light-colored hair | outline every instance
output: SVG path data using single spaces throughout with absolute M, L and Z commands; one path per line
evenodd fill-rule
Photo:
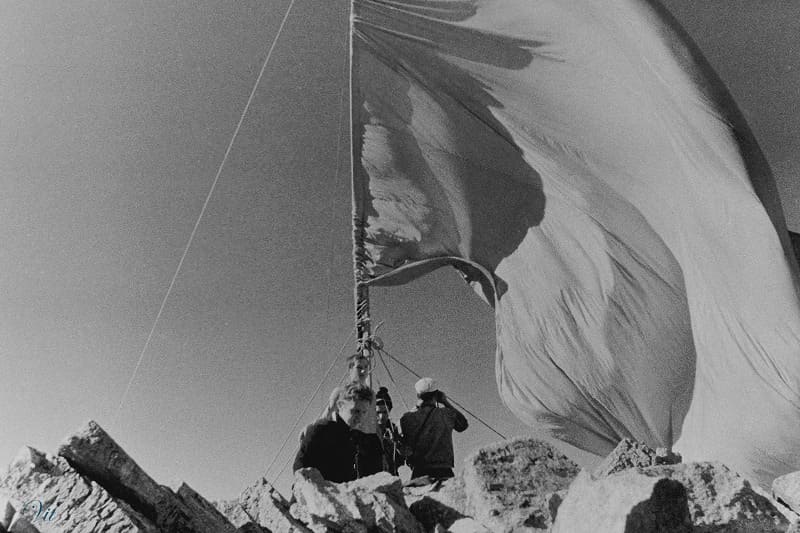
M 351 383 L 339 389 L 339 393 L 336 399 L 336 402 L 345 400 L 360 401 L 373 401 L 373 393 L 371 389 L 365 385 L 358 383 Z

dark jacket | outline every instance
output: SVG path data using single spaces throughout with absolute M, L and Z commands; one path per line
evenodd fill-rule
M 404 444 L 408 449 L 410 456 L 407 463 L 415 469 L 442 468 L 454 468 L 454 456 L 452 438 L 452 430 L 461 432 L 468 428 L 468 423 L 465 417 L 457 411 L 448 407 L 437 407 L 432 404 L 423 404 L 414 411 L 405 413 L 401 418 L 400 422 Z
M 382 471 L 382 450 L 377 434 L 366 434 L 357 430 L 353 430 L 337 416 L 336 421 L 325 419 L 319 420 L 307 428 L 293 464 L 293 471 L 308 467 L 316 468 L 326 480 L 334 482 L 346 482 Z
M 378 433 L 383 451 L 383 470 L 394 475 L 398 475 L 398 468 L 405 463 L 405 459 L 402 453 L 402 442 L 400 433 L 397 427 L 393 422 L 389 421 L 388 426 L 382 430 L 378 425 Z

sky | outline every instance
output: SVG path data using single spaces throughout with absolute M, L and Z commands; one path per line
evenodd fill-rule
M 290 468 L 277 475 L 295 453 L 299 430 L 314 419 L 345 370 L 343 359 L 353 348 L 349 160 L 346 117 L 346 71 L 347 1 L 296 0 L 128 393 L 124 395 L 169 284 L 289 0 L 236 1 L 75 1 L 7 0 L 0 4 L 0 365 L 0 464 L 6 464 L 24 444 L 50 453 L 86 420 L 96 419 L 157 482 L 173 485 L 183 480 L 209 499 L 231 498 L 263 474 L 286 494 Z M 790 228 L 800 231 L 800 114 L 800 5 L 794 0 L 671 0 L 664 2 L 694 38 L 732 92 L 761 145 L 776 176 Z M 507 436 L 529 433 L 501 404 L 494 381 L 494 316 L 452 269 L 443 269 L 402 287 L 372 289 L 372 312 L 387 350 L 420 373 L 436 377 L 445 391 Z M 413 377 L 389 361 L 396 387 L 382 369 L 375 377 L 395 395 L 395 420 L 413 399 Z M 457 464 L 476 446 L 497 440 L 497 436 L 470 417 L 471 429 L 455 438 Z M 320 391 L 303 417 L 298 417 L 319 384 Z M 273 460 L 288 435 L 287 447 Z

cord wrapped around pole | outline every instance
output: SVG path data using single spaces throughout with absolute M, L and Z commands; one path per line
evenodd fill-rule
M 366 217 L 364 208 L 365 188 L 365 181 L 357 179 L 357 174 L 364 171 L 361 167 L 360 155 L 362 140 L 362 130 L 356 131 L 355 126 L 357 122 L 354 115 L 356 111 L 353 107 L 354 93 L 359 90 L 353 85 L 352 73 L 353 69 L 353 8 L 351 3 L 351 12 L 349 33 L 350 39 L 350 100 L 351 106 L 350 110 L 351 118 L 350 128 L 351 134 L 351 177 L 353 205 L 353 246 L 355 322 L 357 334 L 357 351 L 367 357 L 370 363 L 370 370 L 372 366 L 371 329 L 369 301 L 369 288 L 365 283 L 369 278 L 366 267 L 365 234 Z M 372 385 L 370 372 L 369 385 Z
M 354 264 L 354 288 L 355 322 L 357 334 L 357 350 L 368 358 L 371 354 L 371 325 L 369 301 L 369 288 L 365 283 L 368 279 L 365 268 L 364 233 L 363 220 L 356 214 L 353 221 L 354 234 L 353 232 L 354 246 L 353 254 Z

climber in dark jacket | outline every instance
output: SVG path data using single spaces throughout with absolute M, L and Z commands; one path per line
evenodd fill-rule
M 364 419 L 368 416 L 375 416 L 372 391 L 364 384 L 352 383 L 341 389 L 335 404 L 334 419 L 322 419 L 309 426 L 304 434 L 293 465 L 293 471 L 309 467 L 317 468 L 326 480 L 339 483 L 352 480 L 379 472 L 383 467 L 381 444 L 376 433 L 364 433 L 357 428 L 365 426 Z
M 405 459 L 402 453 L 402 439 L 398 428 L 389 418 L 393 403 L 388 391 L 387 387 L 380 387 L 376 394 L 377 433 L 379 437 L 383 451 L 383 469 L 393 475 L 398 476 L 398 467 L 405 463 Z

